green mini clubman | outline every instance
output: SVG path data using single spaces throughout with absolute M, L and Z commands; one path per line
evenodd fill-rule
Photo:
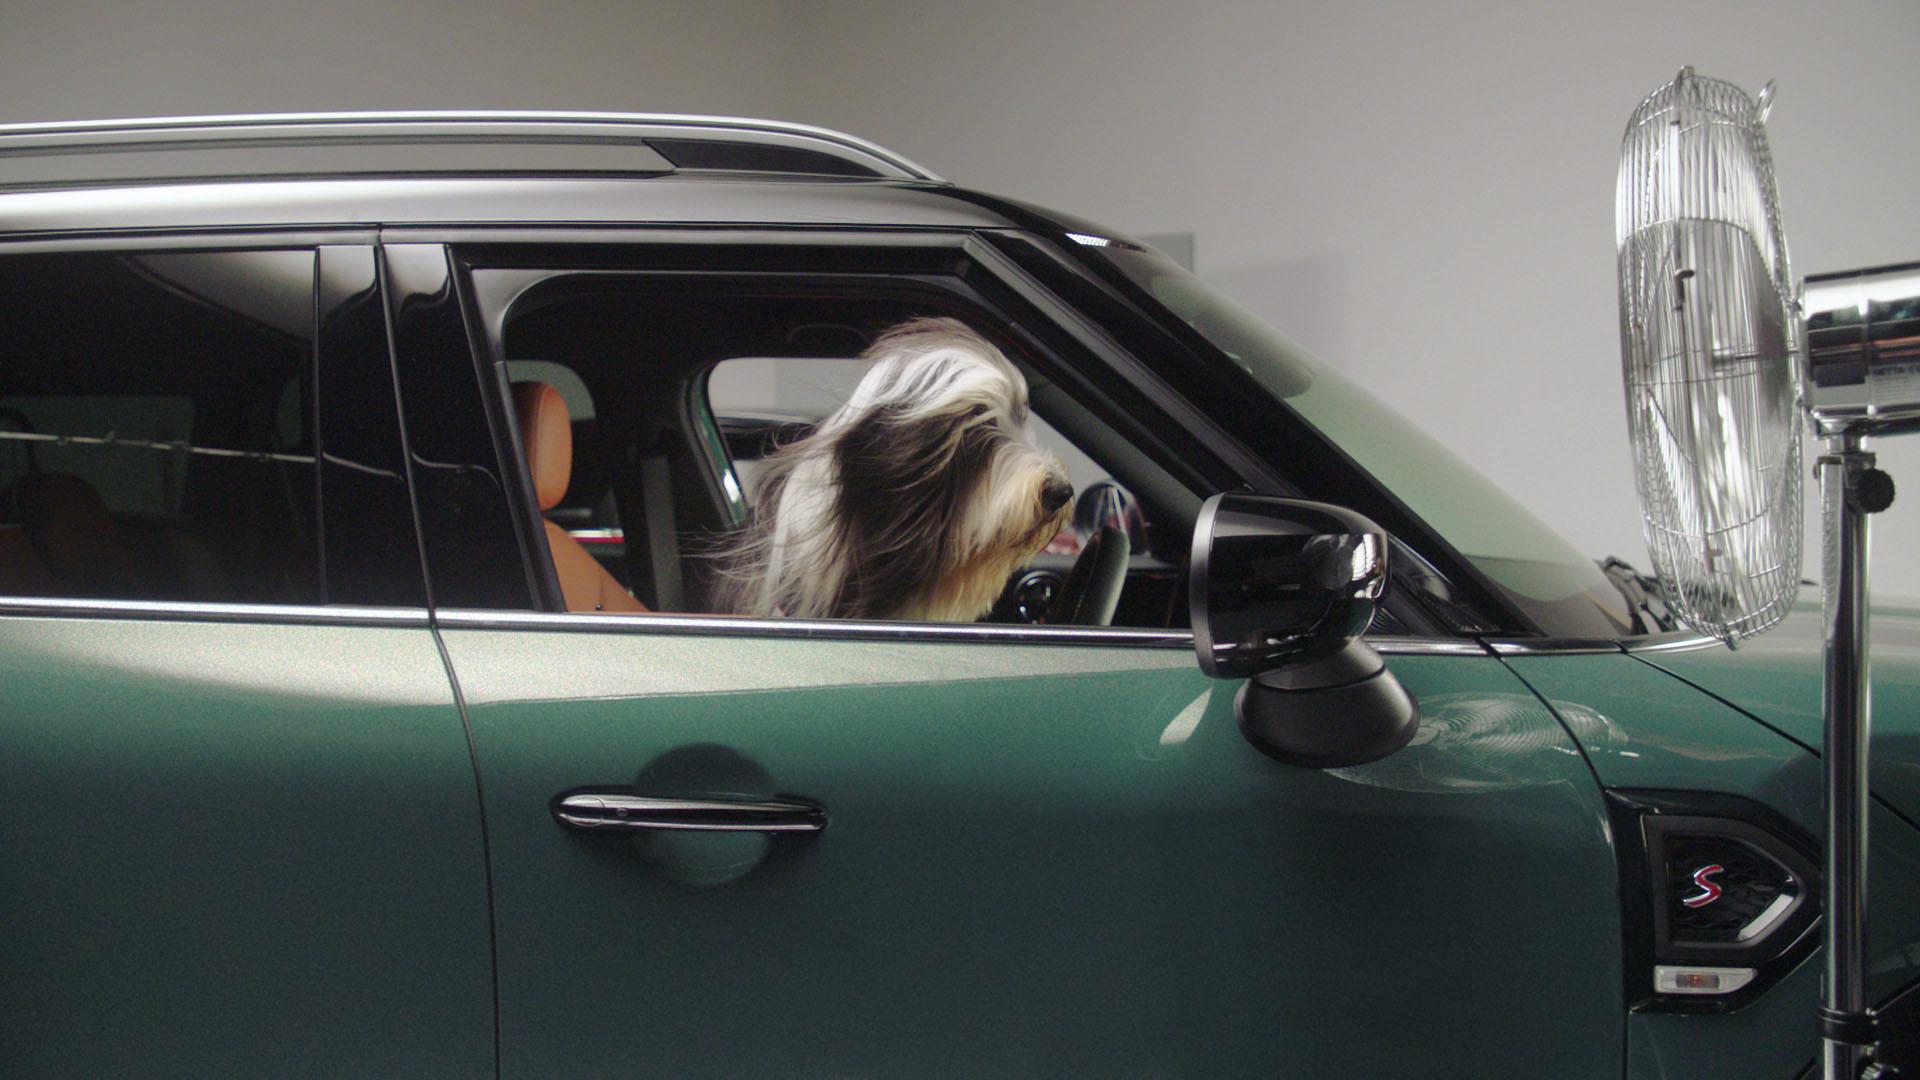
M 199 118 L 0 127 L 0 1073 L 24 1076 L 1279 1076 L 1695 1078 L 1805 1076 L 1819 1048 L 1820 636 L 1813 610 L 1736 652 L 1671 628 L 1652 580 L 1584 558 L 1456 458 L 1154 250 L 1103 227 L 949 184 L 881 147 L 825 130 L 767 122 L 608 114 L 454 113 Z M 840 406 L 876 333 L 919 317 L 956 318 L 998 347 L 1027 381 L 1032 433 L 1082 493 L 1073 523 L 1013 573 L 991 614 L 965 624 L 720 614 L 715 549 L 746 520 L 768 459 Z M 1916 1061 L 1920 1004 L 1920 621 L 1894 610 L 1876 622 L 1869 973 L 1893 1063 Z

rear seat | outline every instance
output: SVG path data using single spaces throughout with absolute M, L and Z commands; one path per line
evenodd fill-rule
M 68 473 L 45 472 L 26 475 L 16 484 L 9 501 L 21 536 L 12 543 L 20 546 L 19 570 L 0 571 L 29 585 L 46 576 L 41 595 L 66 595 L 86 597 L 127 597 L 139 594 L 137 565 L 132 553 L 120 542 L 118 525 L 99 493 L 86 480 Z M 36 556 L 37 570 L 30 569 L 26 558 Z
M 58 594 L 52 575 L 33 547 L 23 526 L 16 524 L 0 524 L 0 596 L 49 596 Z

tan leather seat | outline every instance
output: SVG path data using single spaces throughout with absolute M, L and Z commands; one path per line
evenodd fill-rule
M 566 493 L 572 470 L 572 429 L 563 397 L 551 384 L 535 381 L 514 383 L 513 394 L 517 420 L 540 509 L 544 512 L 560 504 Z M 631 596 L 576 540 L 552 521 L 544 521 L 550 552 L 569 612 L 605 612 L 646 613 L 649 609 Z
M 43 560 L 56 591 L 65 595 L 112 598 L 139 596 L 142 591 L 133 553 L 120 544 L 118 524 L 97 489 L 81 477 L 64 472 L 33 473 L 22 479 L 13 491 L 13 501 L 28 538 Z
M 0 524 L 0 595 L 31 596 L 45 596 L 56 595 L 58 591 L 52 576 L 30 542 L 23 526 Z

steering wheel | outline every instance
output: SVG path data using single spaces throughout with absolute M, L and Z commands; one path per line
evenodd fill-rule
M 1111 623 L 1125 580 L 1131 553 L 1130 541 L 1126 530 L 1106 523 L 1088 538 L 1056 595 L 1046 620 L 1048 624 L 1106 626 Z

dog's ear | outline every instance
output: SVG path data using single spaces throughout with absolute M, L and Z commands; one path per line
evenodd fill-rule
M 846 542 L 847 578 L 841 606 L 845 617 L 887 618 L 933 587 L 959 560 L 956 523 L 990 467 L 995 430 L 977 422 L 977 410 L 911 415 L 902 406 L 880 404 L 840 431 L 834 450 L 838 508 Z

